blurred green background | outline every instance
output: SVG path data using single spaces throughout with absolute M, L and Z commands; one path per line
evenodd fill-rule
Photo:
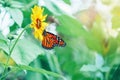
M 46 30 L 49 32 L 56 34 L 62 38 L 66 43 L 66 47 L 56 47 L 51 50 L 46 50 L 41 46 L 41 42 L 35 39 L 32 31 L 30 28 L 25 31 L 20 38 L 17 43 L 11 55 L 11 59 L 9 61 L 7 72 L 3 80 L 120 80 L 120 23 L 120 0 L 0 0 L 0 78 L 3 75 L 6 62 L 8 58 L 9 52 L 11 48 L 14 44 L 17 38 L 20 34 L 23 29 L 31 23 L 31 15 L 32 11 L 30 10 L 36 5 L 44 7 L 44 14 L 48 15 L 46 20 L 49 24 Z

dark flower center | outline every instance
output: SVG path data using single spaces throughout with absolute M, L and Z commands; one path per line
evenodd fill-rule
M 40 19 L 36 19 L 37 24 L 36 25 L 36 26 L 38 30 L 41 26 L 41 20 Z

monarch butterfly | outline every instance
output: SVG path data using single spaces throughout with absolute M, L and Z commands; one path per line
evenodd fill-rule
M 44 31 L 43 34 L 42 47 L 46 49 L 52 49 L 56 46 L 64 47 L 66 44 L 61 38 L 54 34 L 46 31 Z

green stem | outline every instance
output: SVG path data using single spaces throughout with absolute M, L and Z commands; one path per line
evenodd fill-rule
M 5 67 L 2 77 L 6 74 L 6 69 L 7 71 L 9 61 L 12 53 L 18 41 L 23 33 L 28 27 L 26 26 L 20 34 L 13 45 L 11 49 L 9 49 L 9 52 L 6 64 L 5 63 Z M 0 80 L 1 80 L 1 79 L 0 78 Z
M 51 57 L 52 52 L 49 51 L 49 53 L 47 50 L 46 54 L 47 52 L 46 56 L 47 56 L 48 63 L 50 67 L 51 70 L 55 72 L 55 70 L 52 58 Z
M 0 80 L 1 80 L 10 73 L 16 71 L 16 69 L 14 69 L 5 74 L 1 76 Z
M 5 12 L 2 17 L 1 20 L 2 20 L 0 24 L 2 24 L 2 23 L 4 20 L 5 16 L 7 12 L 5 9 Z
M 55 72 L 56 72 L 62 75 L 62 71 L 61 71 L 59 63 L 57 57 L 54 53 L 55 52 L 49 52 L 51 51 L 47 52 L 46 56 L 47 55 L 48 62 L 52 71 Z M 51 53 L 51 54 L 50 55 L 50 53 Z
M 24 29 L 20 34 L 18 37 L 10 50 L 10 54 L 8 56 L 7 63 L 6 64 L 8 65 L 11 55 L 19 39 L 23 33 L 26 29 L 25 27 Z
M 28 10 L 34 5 L 38 3 L 38 0 L 34 0 L 32 1 L 24 7 L 21 9 L 24 11 Z
M 56 69 L 56 71 L 60 74 L 62 74 L 62 72 L 60 68 L 60 67 L 57 56 L 54 54 L 52 54 L 52 56 Z
M 17 43 L 19 39 L 23 33 L 28 27 L 29 26 L 25 27 L 16 40 L 13 46 L 10 51 L 10 53 L 12 53 L 12 52 L 15 47 L 15 46 Z M 11 55 L 12 54 L 10 54 L 10 55 Z
M 3 74 L 4 75 L 6 73 L 8 65 L 8 61 L 9 59 L 8 57 L 5 65 L 5 68 Z M 8 56 L 9 58 L 10 51 L 11 39 L 10 42 L 8 46 L 9 50 L 9 52 Z

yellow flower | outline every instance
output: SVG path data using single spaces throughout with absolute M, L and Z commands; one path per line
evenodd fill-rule
M 38 39 L 42 41 L 43 39 L 43 34 L 42 36 L 43 32 L 48 24 L 45 22 L 44 22 L 47 16 L 48 15 L 43 15 L 43 13 L 44 9 L 38 6 L 34 6 L 33 10 L 32 8 L 31 21 L 32 19 L 31 28 L 35 29 L 34 30 L 34 32 L 33 32 L 36 39 Z

